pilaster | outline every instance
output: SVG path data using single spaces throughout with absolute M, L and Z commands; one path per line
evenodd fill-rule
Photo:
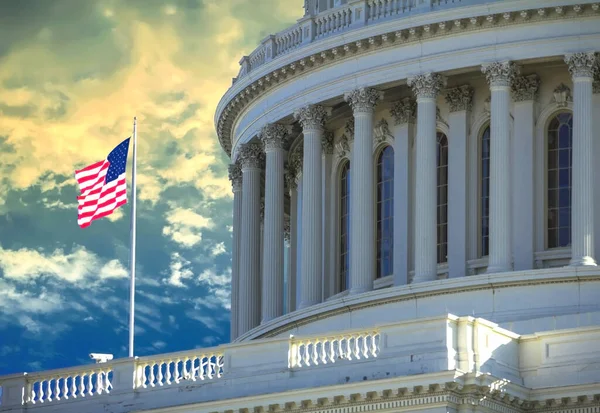
M 416 160 L 415 165 L 416 180 L 415 195 L 415 273 L 413 282 L 422 282 L 436 280 L 437 274 L 437 179 L 436 154 L 437 150 L 436 131 L 436 102 L 439 91 L 446 85 L 446 78 L 438 74 L 432 73 L 427 73 L 408 79 L 408 85 L 412 88 L 417 100 Z
M 231 293 L 231 315 L 230 338 L 231 342 L 238 337 L 239 303 L 239 280 L 240 256 L 239 258 L 240 247 L 242 200 L 242 171 L 239 163 L 234 163 L 229 165 L 229 178 L 232 184 L 233 198 L 233 223 L 232 246 L 232 270 Z
M 357 294 L 372 290 L 375 277 L 375 204 L 372 197 L 375 196 L 374 179 L 374 163 L 372 154 L 374 109 L 383 96 L 383 92 L 370 88 L 361 88 L 344 94 L 344 98 L 352 108 L 354 117 L 354 142 L 351 157 L 351 166 L 352 170 L 350 198 L 351 202 L 350 217 L 350 294 Z
M 493 273 L 512 271 L 511 207 L 512 203 L 510 187 L 511 183 L 510 162 L 510 121 L 511 85 L 519 70 L 513 62 L 507 61 L 505 62 L 494 62 L 482 66 L 482 71 L 486 76 L 491 92 L 490 153 L 490 178 L 489 259 L 487 273 Z

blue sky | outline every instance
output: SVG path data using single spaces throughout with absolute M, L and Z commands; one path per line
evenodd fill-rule
M 303 14 L 302 0 L 21 0 L 0 2 L 0 375 L 23 371 L 43 370 L 87 363 L 89 352 L 113 353 L 117 357 L 127 357 L 129 238 L 130 205 L 82 230 L 77 226 L 75 169 L 101 160 L 131 132 L 132 116 L 138 116 L 138 227 L 136 315 L 136 356 L 210 346 L 229 341 L 231 210 L 231 188 L 227 176 L 228 157 L 219 148 L 213 124 L 214 108 L 238 71 L 240 56 L 250 53 L 263 37 L 290 25 Z

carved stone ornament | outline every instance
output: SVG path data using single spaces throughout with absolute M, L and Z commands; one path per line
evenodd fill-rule
M 365 112 L 370 113 L 374 111 L 374 109 L 380 100 L 383 99 L 383 92 L 372 88 L 360 88 L 344 94 L 344 100 L 349 103 L 354 113 L 358 113 Z
M 393 138 L 392 134 L 391 134 L 387 120 L 383 117 L 375 126 L 373 135 L 375 144 L 379 144 L 385 141 L 387 137 Z
M 593 77 L 598 70 L 598 59 L 596 53 L 592 52 L 580 52 L 567 55 L 564 60 L 568 67 L 570 73 L 573 78 L 582 77 Z
M 296 172 L 294 169 L 290 158 L 290 160 L 285 163 L 284 168 L 284 174 L 285 188 L 289 191 L 295 190 L 297 186 L 295 180 L 296 176 Z
M 261 224 L 264 220 L 265 212 L 265 199 L 263 198 L 261 198 L 260 203 L 260 216 Z
M 300 122 L 304 131 L 314 129 L 320 130 L 324 127 L 326 119 L 331 113 L 331 108 L 326 108 L 320 105 L 309 105 L 294 111 L 294 118 Z
M 436 122 L 442 123 L 443 124 L 447 126 L 448 126 L 448 123 L 443 119 L 441 115 L 441 111 L 439 107 L 437 105 L 436 107 Z
M 240 165 L 237 163 L 233 163 L 228 166 L 228 170 L 229 180 L 231 181 L 233 190 L 234 192 L 242 189 L 242 173 Z
M 329 131 L 325 131 L 322 137 L 321 144 L 322 142 L 322 153 L 325 155 L 329 155 L 333 154 L 333 143 L 334 137 L 333 132 Z
M 301 150 L 296 150 L 290 157 L 290 164 L 291 168 L 289 168 L 295 172 L 295 176 L 296 178 L 302 173 L 303 165 L 303 155 Z
M 488 96 L 484 102 L 484 112 L 489 114 L 491 111 L 491 96 Z
M 264 153 L 260 144 L 254 143 L 247 143 L 242 145 L 241 145 L 238 158 L 242 169 L 261 168 L 264 161 Z
M 474 90 L 470 85 L 463 85 L 453 88 L 449 89 L 446 94 L 445 99 L 448 104 L 450 108 L 450 112 L 465 111 L 469 111 L 472 109 L 472 105 Z
M 284 240 L 287 246 L 289 247 L 291 242 L 291 231 L 290 218 L 287 214 L 284 217 L 284 230 L 283 228 L 284 234 Z
M 486 77 L 487 81 L 490 86 L 510 86 L 514 79 L 519 73 L 519 68 L 513 61 L 507 61 L 503 62 L 495 62 L 482 65 L 481 71 Z
M 600 79 L 598 79 L 593 82 L 593 94 L 600 94 Z
M 354 117 L 351 117 L 345 124 L 345 132 L 349 140 L 354 140 L 355 122 Z
M 416 103 L 411 97 L 406 97 L 402 99 L 393 103 L 390 113 L 394 119 L 396 125 L 399 125 L 409 123 L 414 123 L 415 119 Z
M 446 77 L 436 73 L 427 73 L 406 79 L 408 86 L 412 88 L 413 92 L 417 98 L 422 98 L 435 99 L 441 89 L 445 87 L 447 81 Z
M 275 150 L 276 149 L 284 149 L 287 145 L 287 141 L 291 132 L 291 126 L 284 125 L 276 123 L 272 123 L 264 126 L 261 131 L 259 136 L 264 146 L 265 151 Z
M 335 145 L 336 150 L 337 154 L 340 158 L 347 156 L 350 152 L 350 148 L 349 143 L 347 136 L 343 134 Z
M 527 101 L 536 99 L 540 83 L 540 80 L 537 74 L 532 74 L 527 76 L 516 76 L 512 84 L 512 90 L 513 100 L 516 102 Z
M 571 89 L 563 83 L 556 87 L 553 93 L 553 102 L 557 104 L 558 107 L 567 107 L 569 102 L 573 102 L 571 91 Z

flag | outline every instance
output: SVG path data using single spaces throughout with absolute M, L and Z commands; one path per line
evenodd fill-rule
M 79 185 L 81 193 L 78 197 L 78 224 L 82 229 L 90 225 L 92 221 L 110 215 L 119 207 L 127 203 L 126 184 L 126 165 L 130 138 L 127 138 L 110 152 L 106 159 L 75 171 L 75 177 Z

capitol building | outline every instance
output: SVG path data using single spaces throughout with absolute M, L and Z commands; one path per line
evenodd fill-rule
M 0 412 L 317 413 L 407 412 L 440 413 L 600 413 L 600 221 L 600 169 L 593 160 L 600 159 L 600 2 L 592 0 L 305 0 L 304 13 L 293 26 L 265 38 L 250 55 L 241 57 L 239 73 L 217 106 L 215 124 L 220 144 L 231 160 L 229 171 L 233 193 L 231 343 L 210 348 L 116 360 L 66 369 L 0 377 L 2 392 Z

